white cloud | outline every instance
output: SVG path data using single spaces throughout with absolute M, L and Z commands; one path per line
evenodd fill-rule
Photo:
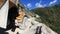
M 47 4 L 42 5 L 41 2 L 40 3 L 36 3 L 35 5 L 37 8 L 41 7 L 45 7 L 46 5 Z
M 58 1 L 56 0 L 53 1 L 48 4 L 51 5 L 55 3 L 56 2 Z
M 27 7 L 31 7 L 32 6 L 30 2 L 29 4 L 28 2 Z
M 46 5 L 47 4 L 42 5 L 42 0 L 39 1 L 41 2 L 38 2 L 35 4 L 36 8 L 45 7 Z

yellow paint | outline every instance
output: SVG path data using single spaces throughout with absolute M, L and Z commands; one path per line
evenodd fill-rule
M 18 12 L 19 16 L 17 17 L 17 21 L 19 24 L 22 20 L 24 16 L 24 13 L 21 11 Z

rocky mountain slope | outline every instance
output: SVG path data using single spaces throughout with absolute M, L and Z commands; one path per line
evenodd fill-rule
M 9 9 L 9 14 L 8 14 L 9 16 L 8 16 L 8 19 L 10 19 L 10 21 L 7 20 L 8 21 L 8 23 L 6 22 L 6 23 L 3 22 L 7 19 L 7 16 L 6 19 L 5 18 L 3 18 L 4 21 L 2 21 L 3 23 L 1 24 L 2 27 L 2 24 L 7 24 L 8 27 L 7 27 L 7 29 L 0 28 L 0 31 L 1 31 L 0 34 L 4 34 L 6 32 L 7 34 L 57 34 L 58 33 L 51 29 L 49 27 L 44 24 L 45 22 L 43 24 L 42 19 L 41 19 L 42 17 L 39 15 L 39 13 L 35 13 L 35 12 L 29 12 L 30 11 L 25 9 L 26 8 L 20 5 L 19 6 L 18 8 L 14 7 Z M 17 10 L 19 8 L 19 10 L 21 10 L 22 12 L 24 12 L 24 15 L 23 18 L 21 19 L 22 21 L 21 22 L 16 21 L 16 17 L 18 17 L 18 16 L 16 16 L 17 14 L 16 14 L 16 11 L 15 12 L 11 12 L 14 11 L 14 9 Z M 3 9 L 1 10 L 0 11 L 4 11 L 5 12 L 4 10 L 7 10 L 8 11 L 8 0 L 6 5 L 5 6 L 3 6 Z M 1 19 L 4 16 L 5 17 L 5 13 L 2 12 L 1 14 L 3 14 L 3 15 L 1 15 Z M 7 9 L 4 9 L 4 7 Z M 3 33 L 1 33 L 2 31 Z M 6 14 L 7 15 L 7 13 Z M 42 14 L 40 13 L 42 15 Z M 6 5 L 7 5 L 7 6 Z M 6 6 L 6 7 L 5 6 Z M 6 7 L 7 7 L 7 8 Z M 43 13 L 44 14 L 44 13 Z M 21 14 L 20 14 L 21 15 Z M 5 20 L 4 20 L 5 19 Z M 42 23 L 41 23 L 42 22 Z M 8 30 L 7 30 L 8 29 Z
M 19 28 L 16 28 L 15 32 L 10 31 L 12 30 L 5 31 L 8 32 L 10 34 L 18 34 L 16 33 L 21 34 L 58 34 L 44 24 L 42 23 L 40 23 L 34 20 L 36 19 L 33 17 L 29 17 L 31 18 L 24 17 L 24 19 L 22 23 L 19 23 Z
M 41 21 L 38 21 L 45 24 L 55 31 L 59 34 L 60 34 L 60 4 L 59 4 L 51 7 L 42 8 L 38 8 L 31 10 L 31 12 L 39 15 L 41 19 Z M 39 19 L 38 18 L 38 20 L 39 20 Z

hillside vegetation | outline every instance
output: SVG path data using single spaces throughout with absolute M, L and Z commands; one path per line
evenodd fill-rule
M 52 6 L 49 7 L 43 8 L 38 8 L 31 10 L 32 12 L 39 15 L 41 19 L 41 22 L 45 24 L 51 28 L 51 29 L 55 31 L 59 34 L 60 34 L 60 4 L 50 7 Z

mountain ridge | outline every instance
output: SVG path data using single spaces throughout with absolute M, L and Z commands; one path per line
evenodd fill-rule
M 60 4 L 57 5 L 49 7 L 41 8 L 37 8 L 30 10 L 31 12 L 39 15 L 42 21 L 41 22 L 46 24 L 48 26 L 59 34 L 60 34 L 60 26 L 59 28 L 60 24 Z M 58 26 L 58 27 L 57 28 L 57 26 Z

